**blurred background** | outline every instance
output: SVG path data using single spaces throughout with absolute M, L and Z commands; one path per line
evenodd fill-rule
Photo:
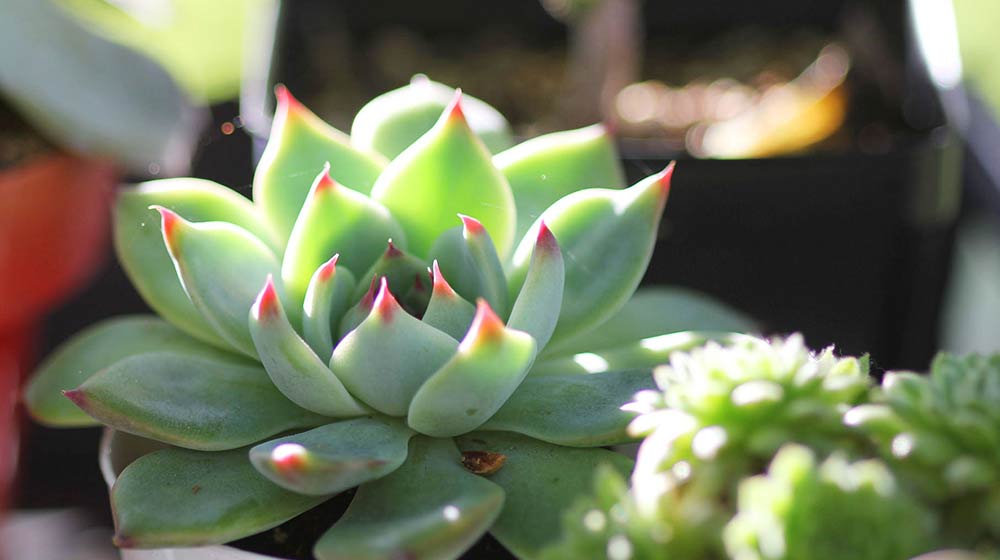
M 997 0 L 721 0 L 694 2 L 623 0 L 505 0 L 501 2 L 348 0 L 0 0 L 0 351 L 0 432 L 21 435 L 0 440 L 18 453 L 0 451 L 0 475 L 14 480 L 7 523 L 0 525 L 0 554 L 10 558 L 111 558 L 106 495 L 96 463 L 97 431 L 56 431 L 30 423 L 16 407 L 19 383 L 39 358 L 79 329 L 106 316 L 147 310 L 112 257 L 107 213 L 116 184 L 180 175 L 208 177 L 248 196 L 253 167 L 268 135 L 275 83 L 283 83 L 311 109 L 343 131 L 365 101 L 422 74 L 480 97 L 508 116 L 519 138 L 602 121 L 615 130 L 630 179 L 637 180 L 676 159 L 680 164 L 646 283 L 679 285 L 705 292 L 755 317 L 765 333 L 803 332 L 814 349 L 833 344 L 844 354 L 870 353 L 877 372 L 900 368 L 924 370 L 935 351 L 1000 351 L 1000 66 L 996 62 L 1000 8 Z

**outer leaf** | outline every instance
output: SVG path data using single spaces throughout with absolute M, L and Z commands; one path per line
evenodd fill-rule
M 448 283 L 441 272 L 438 261 L 434 260 L 432 271 L 432 281 L 433 285 L 431 298 L 423 316 L 422 321 L 448 334 L 457 340 L 463 339 L 474 317 L 477 308 L 457 294 Z
M 151 181 L 120 190 L 114 213 L 114 241 L 118 258 L 133 284 L 153 310 L 180 329 L 197 338 L 221 347 L 228 346 L 205 320 L 186 294 L 178 278 L 171 258 L 164 244 L 156 213 L 148 207 L 155 205 L 167 208 L 195 222 L 214 221 L 229 222 L 250 232 L 273 247 L 269 230 L 260 222 L 250 201 L 231 190 L 210 181 L 190 178 Z
M 159 352 L 129 357 L 96 374 L 77 389 L 65 394 L 89 414 L 112 428 L 186 448 L 204 450 L 231 449 L 253 443 L 282 431 L 321 424 L 325 419 L 293 405 L 276 389 L 262 368 L 237 360 L 184 355 Z
M 431 258 L 438 261 L 444 274 L 453 279 L 455 290 L 467 300 L 474 301 L 478 298 L 485 298 L 496 312 L 505 317 L 508 313 L 506 278 L 495 247 L 489 234 L 478 220 L 465 215 L 458 215 L 464 225 L 460 228 L 453 228 L 446 231 L 435 240 L 430 252 Z
M 609 349 L 626 346 L 640 340 L 665 334 L 686 331 L 704 331 L 746 333 L 754 332 L 758 327 L 748 316 L 708 296 L 685 288 L 674 287 L 651 286 L 639 288 L 628 302 L 616 313 L 606 321 L 590 330 L 567 338 L 545 348 L 544 356 L 565 355 Z
M 291 401 L 308 410 L 330 417 L 349 417 L 364 414 L 367 410 L 351 396 L 337 377 L 298 335 L 289 322 L 282 307 L 270 276 L 267 282 L 250 311 L 249 320 L 250 332 L 262 363 L 275 386 Z
M 212 453 L 178 449 L 165 449 L 141 457 L 123 471 L 112 489 L 111 498 L 116 528 L 115 543 L 122 548 L 154 548 L 172 546 L 188 547 L 224 543 L 269 529 L 319 504 L 327 498 L 301 495 L 280 488 L 259 474 L 247 459 L 245 449 Z
M 402 230 L 386 209 L 363 194 L 336 184 L 330 177 L 328 164 L 313 183 L 291 232 L 282 262 L 282 279 L 291 296 L 298 301 L 302 301 L 312 275 L 318 267 L 336 253 L 340 254 L 340 265 L 359 273 L 367 270 L 381 255 L 389 238 L 404 248 L 406 243 Z
M 351 146 L 348 136 L 325 123 L 290 95 L 286 88 L 279 86 L 276 90 L 278 104 L 268 144 L 258 164 L 254 178 L 253 199 L 281 240 L 288 238 L 314 178 L 313 173 L 329 161 L 332 178 L 339 183 L 364 194 L 369 192 L 387 161 L 379 155 L 363 151 Z
M 540 226 L 543 222 L 553 231 L 566 257 L 566 272 L 562 308 L 553 341 L 588 329 L 606 320 L 625 304 L 634 292 L 646 270 L 655 242 L 659 220 L 667 199 L 673 167 L 672 163 L 662 173 L 648 178 L 625 190 L 591 189 L 574 193 L 560 200 L 546 211 L 521 242 L 513 258 L 510 279 L 511 292 L 518 290 L 523 283 Z
M 407 86 L 385 93 L 369 101 L 356 115 L 351 130 L 351 142 L 360 149 L 378 152 L 392 160 L 433 127 L 440 115 L 454 97 L 454 88 L 429 80 L 425 75 L 416 75 Z M 463 102 L 470 126 L 491 152 L 496 153 L 513 145 L 509 123 L 496 109 L 471 96 L 465 96 Z
M 457 94 L 451 105 L 442 115 L 434 127 L 389 164 L 372 189 L 371 197 L 388 208 L 406 232 L 410 250 L 419 257 L 426 257 L 435 239 L 448 228 L 455 213 L 476 217 L 490 233 L 501 256 L 506 256 L 512 245 L 516 219 L 514 201 L 505 177 L 492 165 L 490 153 L 469 127 L 460 105 L 461 96 Z
M 334 350 L 330 364 L 331 368 L 353 395 L 380 412 L 394 416 L 404 416 L 413 396 L 427 378 L 441 367 L 455 352 L 457 344 L 450 336 L 416 319 L 403 310 L 390 292 L 384 279 L 371 313 L 358 327 L 346 335 Z
M 394 471 L 402 465 L 407 456 L 408 442 L 412 434 L 402 423 L 385 418 L 373 417 L 353 419 L 326 425 L 306 432 L 278 439 L 256 446 L 250 450 L 250 459 L 259 472 L 280 486 L 299 493 L 314 495 L 334 494 L 384 476 Z
M 409 457 L 402 467 L 386 477 L 362 486 L 344 516 L 322 536 L 314 549 L 315 556 L 320 560 L 355 560 L 408 558 L 416 560 L 456 558 L 489 528 L 504 504 L 504 493 L 498 486 L 483 478 L 469 473 L 460 466 L 458 451 L 451 440 L 418 437 L 411 440 Z
M 34 127 L 72 151 L 80 151 L 93 155 L 114 158 L 142 174 L 147 174 L 153 165 L 170 174 L 187 170 L 204 113 L 195 109 L 166 72 L 156 63 L 128 48 L 95 35 L 90 30 L 50 1 L 10 0 L 4 3 L 4 16 L 0 22 L 0 35 L 4 40 L 0 53 L 0 86 L 5 98 L 33 123 Z
M 504 546 L 519 557 L 534 557 L 542 547 L 554 541 L 560 535 L 563 512 L 580 497 L 589 493 L 596 468 L 601 464 L 608 463 L 625 476 L 630 472 L 632 461 L 624 456 L 602 449 L 580 449 L 556 446 L 514 434 L 499 432 L 478 432 L 457 438 L 461 451 L 486 451 L 503 454 L 508 458 L 503 467 L 489 479 L 502 487 L 507 495 L 502 514 L 489 530 Z
M 579 375 L 536 377 L 527 378 L 501 409 L 482 426 L 481 430 L 497 430 L 515 432 L 555 444 L 576 447 L 596 447 L 624 443 L 633 439 L 626 434 L 626 427 L 637 414 L 625 409 L 638 391 L 657 388 L 649 370 L 612 371 L 599 375 Z
M 458 348 L 458 352 L 423 384 L 415 394 L 409 408 L 408 425 L 421 433 L 437 437 L 454 436 L 474 430 L 496 412 L 517 388 L 526 375 L 535 355 L 536 347 L 534 339 L 526 333 L 506 328 L 484 300 L 480 299 L 477 306 L 477 313 L 467 334 Z
M 353 301 L 351 297 L 356 285 L 354 277 L 348 269 L 336 267 L 339 255 L 335 256 L 319 267 L 313 275 L 305 295 L 303 319 L 303 336 L 313 350 L 324 362 L 328 362 L 335 344 L 334 337 L 335 329 Z
M 701 332 L 694 331 L 674 333 L 646 338 L 609 349 L 578 353 L 570 356 L 542 357 L 531 370 L 530 376 L 564 375 L 573 374 L 602 374 L 606 372 L 627 369 L 642 369 L 651 368 L 667 362 L 672 353 L 680 351 L 684 352 L 703 345 L 709 341 L 719 341 L 725 343 L 731 343 L 744 337 L 745 335 L 721 332 Z
M 48 357 L 37 370 L 25 393 L 25 403 L 32 416 L 48 426 L 79 427 L 99 424 L 63 396 L 62 392 L 77 387 L 99 371 L 127 357 L 150 352 L 163 351 L 187 355 L 220 356 L 222 352 L 190 337 L 157 317 L 149 316 L 130 316 L 105 320 L 82 331 Z M 232 359 L 239 359 L 233 354 Z
M 495 156 L 494 163 L 508 179 L 517 205 L 518 219 L 516 239 L 520 239 L 543 212 L 558 200 L 581 189 L 596 187 L 619 189 L 626 186 L 625 176 L 613 138 L 603 125 L 594 125 L 581 129 L 557 132 L 530 139 Z
M 545 347 L 556 327 L 563 299 L 565 268 L 561 251 L 555 238 L 543 221 L 538 230 L 538 235 L 525 281 L 511 311 L 509 323 L 512 328 L 525 331 L 535 338 L 539 352 Z
M 210 324 L 231 346 L 250 356 L 257 356 L 245 319 L 259 287 L 269 275 L 275 274 L 279 269 L 278 261 L 271 250 L 262 242 L 246 230 L 226 222 L 212 222 L 193 224 L 171 211 L 157 206 L 161 214 L 163 238 L 182 283 L 192 302 Z

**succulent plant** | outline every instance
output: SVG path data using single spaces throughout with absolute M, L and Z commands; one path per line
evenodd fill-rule
M 116 319 L 83 332 L 43 363 L 26 396 L 30 411 L 45 423 L 68 426 L 92 425 L 96 420 L 114 429 L 166 444 L 124 468 L 111 493 L 120 547 L 187 546 L 222 543 L 271 528 L 351 487 L 359 487 L 350 506 L 314 547 L 317 558 L 456 557 L 487 530 L 515 554 L 530 557 L 557 535 L 562 509 L 588 490 L 593 470 L 602 462 L 627 475 L 632 461 L 600 447 L 627 441 L 626 427 L 636 413 L 620 408 L 636 391 L 652 386 L 650 368 L 679 348 L 689 348 L 714 335 L 675 331 L 677 318 L 706 312 L 701 328 L 750 328 L 743 317 L 681 292 L 654 290 L 633 295 L 649 260 L 674 167 L 625 188 L 613 143 L 600 126 L 543 136 L 491 156 L 466 117 L 459 92 L 434 124 L 396 156 L 368 149 L 399 146 L 393 136 L 412 137 L 414 121 L 399 114 L 414 109 L 376 99 L 352 130 L 366 148 L 322 122 L 281 88 L 271 137 L 255 174 L 253 203 L 214 183 L 192 179 L 160 180 L 123 191 L 115 210 L 117 254 L 136 287 L 159 316 Z
M 981 539 L 991 538 L 994 546 L 1000 538 L 1000 390 L 1000 355 L 959 357 L 941 353 L 934 361 L 928 376 L 907 372 L 890 372 L 885 375 L 875 403 L 858 406 L 848 413 L 845 420 L 870 434 L 879 444 L 885 458 L 923 497 L 942 511 L 945 539 L 956 545 L 974 544 Z
M 850 558 L 858 560 L 905 560 L 927 550 L 934 527 L 934 518 L 927 510 L 901 490 L 889 469 L 880 460 L 866 460 L 850 463 L 843 455 L 835 454 L 818 464 L 814 453 L 806 447 L 790 444 L 781 448 L 770 465 L 766 474 L 743 480 L 739 486 L 738 513 L 725 528 L 724 539 L 729 557 L 735 560 L 776 560 L 805 558 L 824 560 Z

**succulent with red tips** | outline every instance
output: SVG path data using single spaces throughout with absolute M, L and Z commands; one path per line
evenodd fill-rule
M 600 126 L 530 140 L 494 156 L 479 135 L 490 136 L 493 149 L 504 143 L 494 110 L 467 95 L 441 97 L 439 84 L 418 81 L 408 87 L 405 103 L 392 91 L 361 112 L 350 137 L 327 126 L 281 87 L 273 133 L 256 172 L 253 203 L 207 180 L 177 179 L 144 183 L 123 193 L 116 209 L 116 243 L 124 268 L 160 318 L 114 320 L 81 334 L 44 364 L 28 392 L 29 409 L 44 422 L 65 425 L 105 424 L 115 430 L 162 442 L 166 448 L 141 457 L 123 471 L 112 491 L 119 545 L 142 548 L 222 543 L 273 527 L 339 492 L 358 486 L 353 503 L 313 549 L 317 557 L 456 557 L 487 530 L 518 556 L 532 556 L 558 533 L 561 510 L 589 486 L 594 467 L 604 462 L 625 473 L 631 461 L 602 447 L 631 440 L 625 429 L 635 414 L 620 409 L 636 391 L 654 386 L 650 371 L 677 346 L 654 344 L 663 334 L 683 329 L 669 311 L 694 301 L 686 316 L 697 316 L 698 302 L 670 292 L 647 291 L 630 300 L 649 262 L 673 167 L 626 189 L 612 140 Z M 717 309 L 699 328 L 735 331 L 749 326 L 741 317 Z M 427 123 L 428 106 L 440 117 Z

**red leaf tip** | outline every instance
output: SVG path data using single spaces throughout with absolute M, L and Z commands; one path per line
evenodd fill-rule
M 438 261 L 435 259 L 432 265 L 432 274 L 433 288 L 432 295 L 442 296 L 452 298 L 458 295 L 457 294 L 444 277 L 440 269 Z
M 62 394 L 70 400 L 76 405 L 81 408 L 84 408 L 86 401 L 86 396 L 82 390 L 78 388 L 79 389 L 67 390 L 63 390 Z
M 255 319 L 259 320 L 276 316 L 279 312 L 280 306 L 278 295 L 274 283 L 272 275 L 268 274 L 265 284 L 252 307 L 253 315 Z
M 462 220 L 466 235 L 470 235 L 477 236 L 482 234 L 485 232 L 485 228 L 480 221 L 472 217 L 458 213 L 458 217 Z
M 162 224 L 161 226 L 163 235 L 168 247 L 172 246 L 176 237 L 178 225 L 184 220 L 177 213 L 165 207 L 158 205 L 153 205 L 148 208 L 155 210 L 160 214 Z
M 295 112 L 301 110 L 303 106 L 291 93 L 287 87 L 283 84 L 277 84 L 274 89 L 275 94 L 277 101 L 277 112 Z
M 319 279 L 325 282 L 330 280 L 334 275 L 336 271 L 336 266 L 339 259 L 339 253 L 336 254 L 322 265 L 319 270 Z
M 384 254 L 384 258 L 388 259 L 401 257 L 404 253 L 396 246 L 390 237 L 387 242 L 387 248 Z
M 271 452 L 271 463 L 280 471 L 285 472 L 301 470 L 307 464 L 309 457 L 309 453 L 307 449 L 301 445 L 296 443 L 282 443 L 274 448 Z
M 536 240 L 536 247 L 549 251 L 558 251 L 559 247 L 558 243 L 553 233 L 544 221 L 541 221 Z
M 465 121 L 465 116 L 461 106 L 463 94 L 461 89 L 456 89 L 453 97 L 445 111 L 448 121 L 453 121 L 458 120 Z
M 374 303 L 375 295 L 376 291 L 376 287 L 379 281 L 379 277 L 376 274 L 372 279 L 368 290 L 361 300 L 360 303 L 361 307 L 365 309 L 371 309 Z
M 484 298 L 478 298 L 476 313 L 470 326 L 467 334 L 461 345 L 464 350 L 468 351 L 480 343 L 492 341 L 499 339 L 503 334 L 505 325 L 502 320 L 498 317 Z
M 373 312 L 384 318 L 385 321 L 391 321 L 395 313 L 400 309 L 400 305 L 389 289 L 388 280 L 386 277 L 382 277 L 378 294 L 374 303 Z
M 660 193 L 663 199 L 666 199 L 669 194 L 671 187 L 672 176 L 674 171 L 676 162 L 674 161 L 669 163 L 665 169 L 655 176 L 660 189 Z
M 318 195 L 321 193 L 334 190 L 337 186 L 337 184 L 330 175 L 330 162 L 325 162 L 323 169 L 319 174 L 314 181 L 313 188 L 312 188 L 314 195 Z

